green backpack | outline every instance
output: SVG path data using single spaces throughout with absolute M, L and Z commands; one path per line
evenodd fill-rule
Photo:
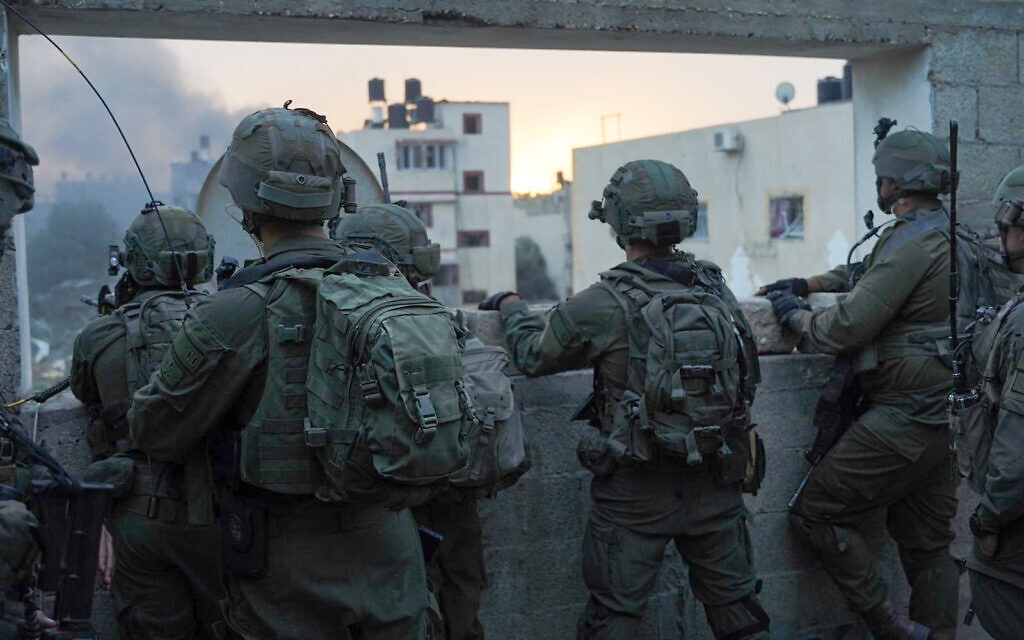
M 467 464 L 467 437 L 473 424 L 472 404 L 463 383 L 462 356 L 464 337 L 442 304 L 414 290 L 395 267 L 383 260 L 364 260 L 354 253 L 327 270 L 316 291 L 316 315 L 306 381 L 308 419 L 304 428 L 306 444 L 314 449 L 330 483 L 345 499 L 402 508 L 428 500 L 432 488 L 445 486 L 451 476 Z
M 755 458 L 763 458 L 763 447 L 751 428 L 749 405 L 754 391 L 742 332 L 750 332 L 745 322 L 737 319 L 716 290 L 695 278 L 691 287 L 679 283 L 673 288 L 654 288 L 636 272 L 619 268 L 603 274 L 601 283 L 621 305 L 627 318 L 629 359 L 626 390 L 614 405 L 604 430 L 619 440 L 620 460 L 627 463 L 650 460 L 655 449 L 692 467 L 707 462 L 721 484 L 729 485 L 742 481 L 758 484 L 762 466 L 755 472 Z
M 469 457 L 467 465 L 451 477 L 450 485 L 475 492 L 479 497 L 493 497 L 497 491 L 513 485 L 531 467 L 520 414 L 515 408 L 512 382 L 505 372 L 510 363 L 509 355 L 503 347 L 486 345 L 476 337 L 467 340 L 462 360 L 465 385 L 472 403 L 475 420 L 469 435 Z

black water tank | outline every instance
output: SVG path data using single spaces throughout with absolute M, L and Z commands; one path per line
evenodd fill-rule
M 434 118 L 434 114 L 435 104 L 432 98 L 421 96 L 415 100 L 415 108 L 413 120 L 415 122 L 433 122 Z
M 369 101 L 373 102 L 376 101 L 384 101 L 385 99 L 384 80 L 380 78 L 373 78 L 368 81 L 369 97 Z
M 818 102 L 819 105 L 838 101 L 842 99 L 842 79 L 830 76 L 818 80 L 817 86 Z
M 842 100 L 848 100 L 852 99 L 852 84 L 853 80 L 852 75 L 852 62 L 846 62 L 843 68 L 842 87 Z
M 392 104 L 388 106 L 388 127 L 391 129 L 407 129 L 409 125 L 407 118 L 406 106 L 400 103 L 398 104 Z
M 421 81 L 415 78 L 405 79 L 405 103 L 410 105 L 415 104 L 416 99 L 422 97 L 421 88 Z

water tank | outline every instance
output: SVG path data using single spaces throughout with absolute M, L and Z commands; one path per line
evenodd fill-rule
M 416 99 L 422 97 L 421 88 L 421 83 L 419 79 L 413 78 L 405 79 L 405 103 L 410 105 L 415 104 Z
M 415 100 L 414 122 L 432 122 L 434 119 L 435 104 L 432 98 L 421 96 Z
M 372 111 L 371 122 L 379 129 L 383 124 L 383 110 L 381 106 L 373 106 Z
M 407 129 L 409 125 L 407 117 L 406 105 L 399 103 L 397 104 L 392 104 L 388 106 L 388 127 L 391 129 Z
M 199 146 L 201 150 L 209 150 L 210 146 L 210 139 L 209 135 L 201 135 L 199 141 Z
M 369 99 L 370 102 L 381 101 L 385 101 L 384 80 L 380 78 L 373 78 L 368 81 Z
M 852 63 L 848 61 L 845 64 L 843 68 L 842 87 L 842 100 L 848 100 L 852 99 L 852 84 L 853 80 L 852 75 Z
M 838 101 L 842 99 L 842 80 L 833 76 L 829 76 L 818 80 L 817 86 L 818 102 L 819 105 Z

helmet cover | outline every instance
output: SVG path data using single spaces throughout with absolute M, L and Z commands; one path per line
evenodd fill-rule
M 209 281 L 213 276 L 215 238 L 208 234 L 201 220 L 195 213 L 182 208 L 163 205 L 159 205 L 159 219 L 153 207 L 148 207 L 133 219 L 125 235 L 122 262 L 137 283 L 144 286 L 178 286 L 183 278 L 188 285 Z M 170 247 L 178 263 L 176 268 Z
M 386 257 L 404 270 L 410 270 L 422 280 L 430 279 L 438 271 L 440 264 L 440 248 L 438 244 L 430 242 L 425 224 L 412 212 L 401 206 L 391 203 L 362 206 L 356 213 L 342 216 L 335 232 L 336 239 L 342 242 L 366 243 L 374 247 Z

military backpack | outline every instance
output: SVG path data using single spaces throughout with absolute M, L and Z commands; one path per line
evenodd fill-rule
M 512 383 L 505 372 L 509 365 L 509 355 L 503 347 L 486 345 L 476 337 L 467 340 L 462 360 L 465 386 L 472 403 L 475 420 L 468 437 L 469 456 L 467 465 L 452 476 L 451 485 L 473 491 L 483 497 L 489 497 L 515 483 L 530 467 L 520 414 L 515 409 Z
M 721 484 L 729 485 L 744 481 L 748 490 L 755 491 L 763 470 L 763 446 L 752 429 L 749 404 L 753 397 L 753 380 L 744 334 L 750 332 L 745 322 L 739 321 L 724 301 L 716 283 L 694 270 L 689 281 L 668 289 L 653 288 L 638 270 L 620 268 L 601 274 L 601 283 L 622 307 L 627 323 L 629 360 L 626 387 L 620 399 L 603 398 L 602 429 L 621 463 L 644 462 L 657 452 L 696 469 L 708 463 Z
M 302 431 L 306 446 L 314 451 L 332 487 L 346 499 L 401 508 L 426 501 L 433 489 L 446 486 L 450 477 L 466 465 L 468 453 L 466 440 L 474 421 L 471 401 L 463 380 L 462 357 L 464 336 L 442 304 L 414 290 L 396 268 L 373 251 L 374 260 L 348 256 L 326 271 L 318 284 L 308 374 L 305 383 L 309 414 Z

